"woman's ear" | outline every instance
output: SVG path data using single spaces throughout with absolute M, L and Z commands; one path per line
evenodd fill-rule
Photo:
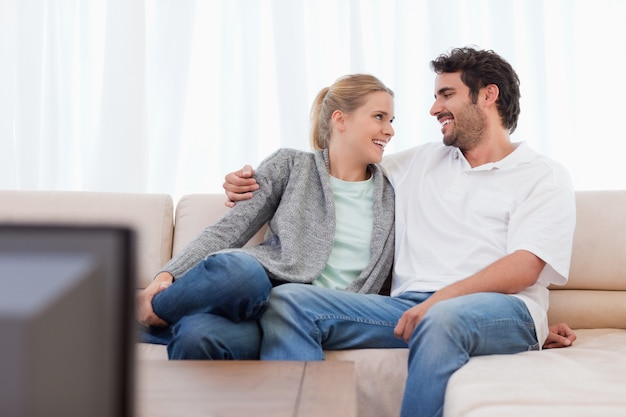
M 331 115 L 331 119 L 335 128 L 340 132 L 346 131 L 345 130 L 345 116 L 343 112 L 339 110 L 335 110 Z

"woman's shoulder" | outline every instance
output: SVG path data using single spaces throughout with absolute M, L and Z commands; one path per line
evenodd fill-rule
M 295 172 L 311 172 L 311 167 L 315 166 L 316 155 L 315 153 L 289 148 L 280 148 L 264 159 L 256 169 L 257 177 L 257 182 L 259 177 L 278 178 L 291 178 Z
M 292 148 L 280 148 L 267 157 L 266 160 L 278 160 L 276 159 L 285 160 L 301 160 L 314 159 L 315 153 L 309 151 L 305 151 Z

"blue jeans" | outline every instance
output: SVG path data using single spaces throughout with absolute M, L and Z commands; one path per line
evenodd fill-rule
M 415 330 L 408 344 L 392 335 L 400 316 L 408 309 L 426 300 L 432 293 L 408 292 L 395 297 L 370 294 L 358 294 L 309 286 L 286 284 L 272 290 L 268 307 L 260 321 L 262 330 L 261 359 L 284 360 L 324 360 L 324 350 L 367 348 L 409 348 L 408 374 L 402 406 L 401 417 L 442 416 L 445 391 L 449 377 L 473 356 L 492 354 L 507 354 L 539 349 L 533 320 L 524 303 L 516 297 L 497 293 L 477 293 L 440 302 L 430 309 Z
M 240 252 L 232 252 L 209 256 L 153 298 L 152 305 L 155 313 L 170 325 L 165 328 L 150 328 L 139 338 L 145 342 L 167 344 L 169 359 L 258 359 L 261 339 L 261 334 L 258 320 L 267 304 L 272 284 L 263 267 L 254 257 Z

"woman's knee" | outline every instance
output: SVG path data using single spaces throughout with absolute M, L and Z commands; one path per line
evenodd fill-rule
M 242 252 L 228 252 L 210 256 L 201 261 L 202 267 L 206 272 L 207 276 L 217 275 L 219 280 L 224 280 L 224 284 L 245 293 L 254 294 L 264 294 L 269 295 L 272 285 L 263 266 L 252 256 Z

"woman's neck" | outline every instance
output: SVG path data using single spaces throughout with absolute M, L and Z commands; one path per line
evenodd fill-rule
M 364 181 L 370 178 L 371 174 L 366 165 L 352 163 L 348 157 L 334 157 L 329 151 L 329 171 L 330 175 L 343 181 L 353 182 L 360 181 Z

